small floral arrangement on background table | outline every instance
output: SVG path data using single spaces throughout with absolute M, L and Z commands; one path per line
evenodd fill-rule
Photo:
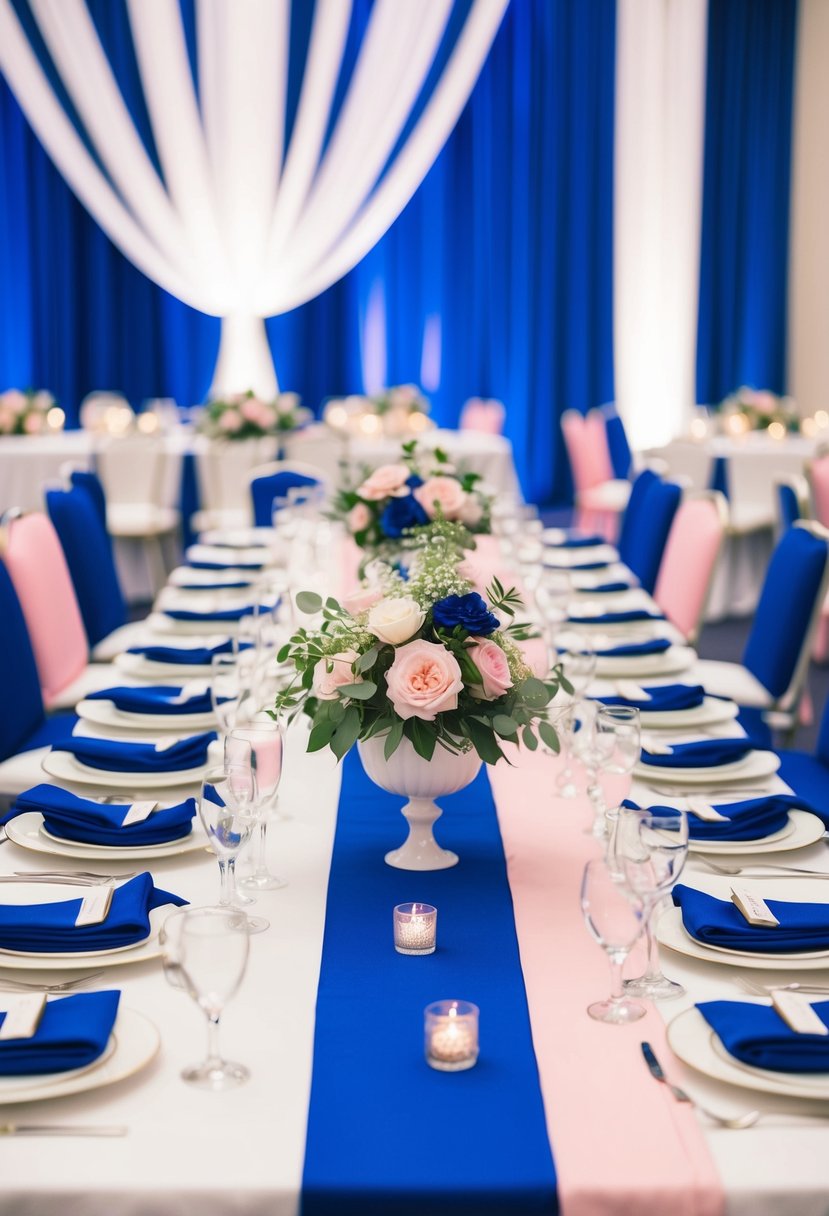
M 366 475 L 356 487 L 341 487 L 335 498 L 333 509 L 335 516 L 343 520 L 356 543 L 363 549 L 375 549 L 389 542 L 398 544 L 414 531 L 442 521 L 460 524 L 469 533 L 488 534 L 491 530 L 491 498 L 479 488 L 480 476 L 474 472 L 460 473 L 441 449 L 419 450 L 416 440 L 402 444 L 400 461 L 383 465 Z
M 323 413 L 323 420 L 330 428 L 346 437 L 350 435 L 363 436 L 384 436 L 390 438 L 400 438 L 410 434 L 420 433 L 434 425 L 429 418 L 430 402 L 414 384 L 387 387 L 375 396 L 352 395 L 342 398 L 332 398 L 326 403 Z
M 278 435 L 298 430 L 312 419 L 311 411 L 301 406 L 299 394 L 288 392 L 279 394 L 273 401 L 263 401 L 250 390 L 244 393 L 228 395 L 208 401 L 198 425 L 198 430 L 209 437 L 238 441 Z
M 293 670 L 291 680 L 277 698 L 274 713 L 293 716 L 302 709 L 312 720 L 308 746 L 310 753 L 328 747 L 340 759 L 357 742 L 382 736 L 387 761 L 405 737 L 419 756 L 430 762 L 437 747 L 458 755 L 474 750 L 483 762 L 493 764 L 503 758 L 502 741 L 536 750 L 540 741 L 557 752 L 558 740 L 547 709 L 560 687 L 572 692 L 558 667 L 546 679 L 536 677 L 525 661 L 518 642 L 528 636 L 526 625 L 514 620 L 521 598 L 494 578 L 484 598 L 465 577 L 454 547 L 436 538 L 422 545 L 406 579 L 386 564 L 374 562 L 370 583 L 340 602 L 302 591 L 296 598 L 298 610 L 324 618 L 318 627 L 300 628 L 278 654 L 278 661 Z
M 53 395 L 49 391 L 29 389 L 24 391 L 11 388 L 0 394 L 0 435 L 35 435 L 62 430 L 65 419 L 64 412 L 58 407 Z
M 741 433 L 773 429 L 771 434 L 796 433 L 800 430 L 800 421 L 793 399 L 786 397 L 780 397 L 767 390 L 758 390 L 744 386 L 721 402 L 717 412 L 727 433 Z

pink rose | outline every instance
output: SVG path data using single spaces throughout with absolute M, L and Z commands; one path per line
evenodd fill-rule
M 467 495 L 457 480 L 451 477 L 438 475 L 429 479 L 414 490 L 414 496 L 432 519 L 436 516 L 438 506 L 444 519 L 451 520 L 457 519 L 466 502 Z
M 401 646 L 396 650 L 394 662 L 386 674 L 389 698 L 397 715 L 404 720 L 414 717 L 433 722 L 437 713 L 457 709 L 458 695 L 463 687 L 460 667 L 453 654 L 441 645 L 418 639 Z
M 338 689 L 345 685 L 362 682 L 362 677 L 353 673 L 352 664 L 359 658 L 355 650 L 347 650 L 327 656 L 319 660 L 314 669 L 313 690 L 315 696 L 323 700 L 332 700 L 336 698 Z
M 245 420 L 259 425 L 261 423 L 262 411 L 262 404 L 257 398 L 250 398 L 243 401 L 240 408 L 241 415 Z
M 26 434 L 37 434 L 43 429 L 43 418 L 41 414 L 37 413 L 29 413 L 23 423 L 23 427 Z
M 379 501 L 392 496 L 399 496 L 401 491 L 410 475 L 408 468 L 403 464 L 382 465 L 370 475 L 356 491 L 363 498 L 369 501 Z
M 27 398 L 25 394 L 19 390 L 15 389 L 10 389 L 3 393 L 3 404 L 10 410 L 17 414 L 23 413 L 27 408 Z
M 471 584 L 472 589 L 476 591 L 486 600 L 486 576 L 484 570 L 470 558 L 464 558 L 456 567 L 458 576 Z
M 476 638 L 473 645 L 467 648 L 467 654 L 475 664 L 482 677 L 482 685 L 470 685 L 469 690 L 472 696 L 484 700 L 493 700 L 501 696 L 513 686 L 506 654 L 498 644 L 486 639 Z
M 467 525 L 473 526 L 480 522 L 484 514 L 483 506 L 478 498 L 468 494 L 467 499 L 459 513 L 459 521 Z
M 242 423 L 240 416 L 235 410 L 229 410 L 222 414 L 219 423 L 220 429 L 231 434 L 241 429 Z
M 348 512 L 347 519 L 348 527 L 352 534 L 360 533 L 371 524 L 371 513 L 365 503 L 358 503 Z
M 353 616 L 368 610 L 383 598 L 382 588 L 376 587 L 369 587 L 360 589 L 343 597 L 341 605 Z

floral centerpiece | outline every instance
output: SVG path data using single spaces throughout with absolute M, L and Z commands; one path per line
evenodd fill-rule
M 429 419 L 430 403 L 415 385 L 407 384 L 387 388 L 375 396 L 352 395 L 344 398 L 333 398 L 328 401 L 323 412 L 323 420 L 332 429 L 343 434 L 368 435 L 384 435 L 388 437 L 401 437 L 407 434 L 421 432 L 433 425 Z
M 56 404 L 55 398 L 48 391 L 31 389 L 24 391 L 12 388 L 0 394 L 0 434 L 11 435 L 34 435 L 61 429 L 65 419 L 63 412 Z
M 726 431 L 731 431 L 735 433 L 783 428 L 779 433 L 780 438 L 784 432 L 798 432 L 800 424 L 798 414 L 791 398 L 779 397 L 767 390 L 758 390 L 744 386 L 722 401 L 718 411 Z
M 312 417 L 310 410 L 301 406 L 299 394 L 293 393 L 281 393 L 272 401 L 263 401 L 249 389 L 246 393 L 228 395 L 209 401 L 206 406 L 198 427 L 200 432 L 212 438 L 221 438 L 231 440 L 243 440 L 276 435 L 296 430 L 307 423 Z
M 460 523 L 468 533 L 489 533 L 491 529 L 491 499 L 478 488 L 481 477 L 474 472 L 458 473 L 441 448 L 419 451 L 416 440 L 402 444 L 400 461 L 384 465 L 367 474 L 358 486 L 342 488 L 334 499 L 334 514 L 345 522 L 356 543 L 363 549 L 376 549 L 391 542 L 397 545 L 418 530 L 439 521 Z M 475 545 L 470 538 L 468 546 Z

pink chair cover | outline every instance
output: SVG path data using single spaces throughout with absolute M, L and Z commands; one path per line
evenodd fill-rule
M 816 457 L 811 463 L 809 472 L 815 516 L 818 521 L 826 527 L 829 527 L 829 452 L 828 454 Z
M 562 414 L 561 425 L 570 462 L 577 499 L 583 492 L 603 482 L 612 480 L 614 476 L 611 461 L 604 420 L 600 412 L 594 410 L 583 416 L 574 410 L 567 410 Z
M 42 514 L 31 514 L 12 521 L 9 527 L 4 558 L 21 605 L 31 640 L 46 708 L 63 689 L 80 675 L 88 664 L 88 646 L 80 612 L 67 565 L 57 534 L 48 518 Z
M 460 429 L 498 435 L 503 432 L 506 411 L 502 402 L 492 399 L 471 398 L 466 402 L 461 411 L 460 420 Z
M 715 499 L 709 498 L 696 498 L 682 503 L 672 525 L 660 567 L 653 598 L 671 622 L 687 637 L 693 637 L 698 630 L 722 541 L 723 521 Z

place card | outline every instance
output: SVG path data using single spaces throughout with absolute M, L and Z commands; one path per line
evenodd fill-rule
M 191 699 L 205 695 L 209 690 L 210 686 L 208 681 L 204 680 L 189 681 L 182 685 L 178 694 L 169 698 L 168 703 L 174 705 L 184 704 Z
M 800 1034 L 829 1035 L 829 1029 L 820 1018 L 805 995 L 797 992 L 782 990 L 774 990 L 771 994 L 773 1006 L 785 1023 L 794 1031 Z
M 731 900 L 750 925 L 761 927 L 773 927 L 779 925 L 779 921 L 762 898 L 742 887 L 731 887 Z
M 652 699 L 652 695 L 634 681 L 621 679 L 615 681 L 615 687 L 619 696 L 631 701 L 648 701 Z
M 672 746 L 651 736 L 643 736 L 642 743 L 643 748 L 653 755 L 662 756 L 667 756 L 672 755 L 674 750 Z
M 155 752 L 158 753 L 164 752 L 170 749 L 183 740 L 182 737 L 176 734 L 174 737 L 163 740 L 159 740 L 155 742 L 154 747 Z
M 83 897 L 75 922 L 75 928 L 103 923 L 109 914 L 114 888 L 111 884 L 95 888 Z
M 701 799 L 693 798 L 686 798 L 685 803 L 687 811 L 699 819 L 708 822 L 728 822 L 728 817 L 720 813 L 710 804 Z
M 37 1031 L 46 1005 L 46 993 L 26 993 L 9 999 L 8 1006 L 0 1031 L 0 1040 L 31 1039 Z
M 159 805 L 157 801 L 150 801 L 146 800 L 133 803 L 129 807 L 122 821 L 121 826 L 124 827 L 137 823 L 145 821 L 153 812 L 157 810 Z

